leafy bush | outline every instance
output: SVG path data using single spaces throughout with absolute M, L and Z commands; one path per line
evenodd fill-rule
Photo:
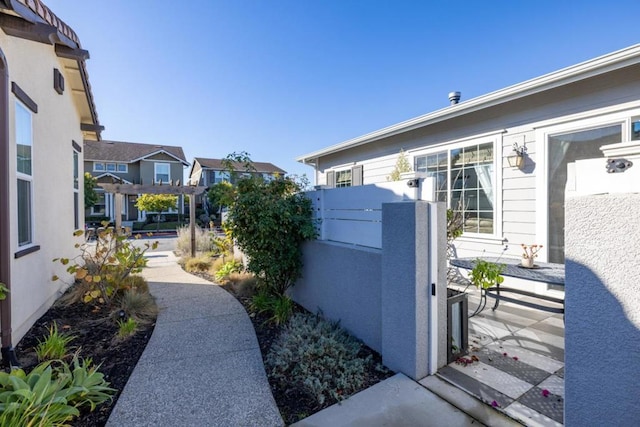
M 302 267 L 300 244 L 316 237 L 316 231 L 313 223 L 311 201 L 301 192 L 298 184 L 287 178 L 281 178 L 268 182 L 259 177 L 241 178 L 237 183 L 237 193 L 234 201 L 229 210 L 229 226 L 233 237 L 248 259 L 247 269 L 255 274 L 276 295 L 283 295 L 288 287 L 292 285 L 300 275 Z
M 139 273 L 146 266 L 147 261 L 143 254 L 150 248 L 156 249 L 158 242 L 144 244 L 142 248 L 135 246 L 128 241 L 126 236 L 118 235 L 112 230 L 108 229 L 98 233 L 95 247 L 87 242 L 74 245 L 80 250 L 80 254 L 73 259 L 65 258 L 56 258 L 52 260 L 66 266 L 66 271 L 75 276 L 79 292 L 72 292 L 70 297 L 66 299 L 69 303 L 75 302 L 73 298 L 80 298 L 83 302 L 88 303 L 96 301 L 110 306 L 114 298 L 129 288 L 126 280 L 129 275 Z M 83 235 L 83 231 L 74 232 L 75 236 Z M 59 276 L 53 275 L 52 281 L 59 280 Z
M 58 331 L 57 324 L 54 322 L 49 328 L 49 335 L 42 340 L 38 340 L 38 344 L 35 349 L 35 351 L 39 361 L 61 359 L 65 357 L 69 352 L 68 346 L 75 337 L 71 335 L 60 334 Z
M 234 260 L 226 262 L 215 272 L 215 279 L 219 282 L 224 280 L 228 278 L 230 274 L 235 273 L 240 273 L 244 270 L 244 266 L 241 261 Z
M 294 306 L 292 300 L 286 295 L 274 295 L 263 289 L 258 291 L 252 298 L 250 306 L 251 310 L 260 313 L 266 313 L 270 314 L 268 321 L 277 325 L 284 324 L 292 315 Z
M 179 228 L 184 226 L 184 223 L 175 221 L 177 222 L 163 222 L 156 224 L 147 224 L 142 226 L 142 231 L 158 231 L 162 230 L 167 231 L 173 231 Z
M 109 399 L 115 392 L 104 379 L 103 375 L 91 364 L 91 360 L 84 360 L 74 357 L 71 366 L 60 360 L 55 368 L 48 362 L 41 363 L 27 375 L 22 369 L 13 370 L 8 373 L 0 371 L 0 425 L 9 427 L 38 426 L 65 426 L 80 413 L 78 408 L 87 407 L 92 411 L 101 403 Z
M 334 322 L 328 322 L 317 316 L 300 313 L 293 315 L 267 355 L 266 360 L 268 375 L 286 389 L 295 387 L 303 389 L 321 405 L 328 398 L 339 400 L 345 399 L 365 384 L 365 368 L 371 361 L 370 357 L 363 359 L 357 357 L 362 345 Z
M 216 247 L 212 241 L 212 233 L 209 231 L 200 227 L 196 226 L 195 229 L 196 247 L 196 251 L 200 253 L 207 253 L 213 251 Z M 191 236 L 189 226 L 177 228 L 177 234 L 176 249 L 180 251 L 183 254 L 191 254 Z
M 503 282 L 504 278 L 501 274 L 505 267 L 505 264 L 498 264 L 479 259 L 476 259 L 474 267 L 470 272 L 469 279 L 476 287 L 487 289 Z

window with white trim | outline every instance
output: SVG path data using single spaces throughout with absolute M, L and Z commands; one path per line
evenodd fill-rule
M 164 183 L 168 183 L 170 179 L 170 163 L 154 163 L 154 179 L 157 184 L 161 181 Z
M 437 200 L 447 202 L 449 208 L 464 214 L 463 231 L 468 233 L 491 234 L 495 232 L 494 224 L 496 199 L 495 188 L 494 159 L 494 142 L 474 144 L 422 156 L 415 156 L 415 171 L 420 172 L 425 172 L 436 179 L 436 194 Z
M 230 182 L 230 173 L 227 171 L 212 171 L 213 178 L 212 183 L 217 184 L 223 182 Z
M 33 163 L 32 159 L 33 151 L 32 112 L 20 102 L 16 100 L 15 105 L 16 143 L 17 151 L 17 208 L 18 230 L 18 246 L 23 246 L 33 243 L 33 175 L 32 171 Z
M 105 191 L 100 187 L 95 188 L 97 197 L 97 201 L 91 208 L 91 215 L 102 216 L 106 215 L 106 204 Z
M 93 171 L 97 172 L 101 172 L 105 171 L 105 164 L 100 162 L 94 162 L 93 165 Z
M 342 170 L 336 171 L 335 180 L 335 187 L 348 187 L 352 186 L 352 173 L 351 169 L 346 169 L 348 170 Z
M 109 172 L 115 172 L 116 170 L 116 164 L 114 163 L 106 163 L 106 171 Z
M 631 140 L 640 140 L 640 117 L 633 117 L 631 120 Z
M 125 163 L 118 163 L 117 166 L 117 172 L 122 173 L 127 173 L 128 171 L 128 165 Z

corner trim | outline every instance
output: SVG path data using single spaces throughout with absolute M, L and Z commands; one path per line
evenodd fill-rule
M 38 113 L 38 107 L 34 100 L 29 97 L 20 87 L 17 83 L 11 81 L 11 90 L 18 99 L 34 113 Z
M 27 255 L 40 250 L 40 246 L 39 245 L 35 245 L 25 249 L 15 252 L 14 257 L 16 259 L 20 258 Z

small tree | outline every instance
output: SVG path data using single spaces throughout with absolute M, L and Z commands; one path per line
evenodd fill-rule
M 228 207 L 232 204 L 235 197 L 235 189 L 232 184 L 226 181 L 222 181 L 222 182 L 214 184 L 210 187 L 207 194 L 209 202 L 214 212 L 219 213 L 223 207 Z
M 84 203 L 85 209 L 89 209 L 97 203 L 98 199 L 98 195 L 95 189 L 97 183 L 97 179 L 87 172 L 84 172 Z
M 399 181 L 401 178 L 401 174 L 404 173 L 411 172 L 412 168 L 403 150 L 401 149 L 396 162 L 394 169 L 391 173 L 387 178 L 388 181 Z
M 315 238 L 316 232 L 312 218 L 311 202 L 303 193 L 299 192 L 299 187 L 292 179 L 282 178 L 267 182 L 260 177 L 245 178 L 238 180 L 236 198 L 230 208 L 228 222 L 233 237 L 248 258 L 248 269 L 262 279 L 269 293 L 278 296 L 284 296 L 287 288 L 292 285 L 300 275 L 302 266 L 301 242 Z
M 136 203 L 136 207 L 140 210 L 148 212 L 156 212 L 157 231 L 159 230 L 160 216 L 161 212 L 177 208 L 177 196 L 164 194 L 144 194 L 139 196 Z

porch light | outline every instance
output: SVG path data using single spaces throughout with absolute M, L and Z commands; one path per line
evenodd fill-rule
M 513 145 L 513 155 L 507 156 L 507 160 L 510 167 L 516 167 L 520 169 L 524 166 L 525 154 L 527 150 L 526 145 L 519 145 L 516 141 Z

